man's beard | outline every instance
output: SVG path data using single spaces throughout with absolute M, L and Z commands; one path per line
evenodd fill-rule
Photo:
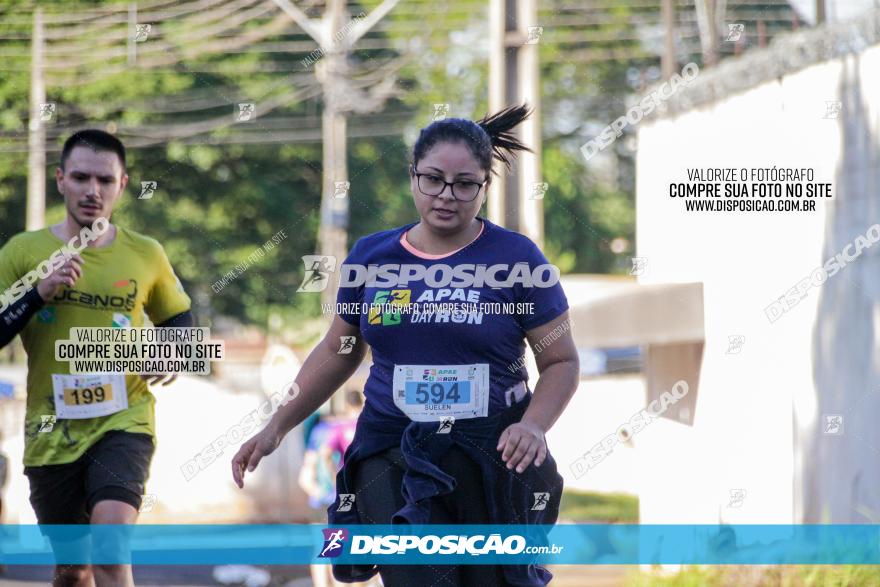
M 81 230 L 87 227 L 92 228 L 94 222 L 100 217 L 104 217 L 109 221 L 111 216 L 102 214 L 100 214 L 91 220 L 83 217 L 82 216 L 79 210 L 79 205 L 77 204 L 72 208 L 68 208 L 68 212 L 77 224 L 77 230 Z

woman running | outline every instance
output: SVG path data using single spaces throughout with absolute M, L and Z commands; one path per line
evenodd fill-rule
M 478 217 L 491 181 L 493 158 L 510 168 L 510 156 L 526 148 L 510 131 L 531 114 L 525 106 L 512 107 L 476 122 L 454 118 L 437 121 L 422 129 L 412 152 L 411 189 L 420 221 L 358 239 L 340 270 L 339 309 L 326 336 L 308 357 L 296 379 L 300 395 L 279 409 L 265 429 L 244 443 L 232 461 L 233 479 L 242 488 L 244 471 L 253 471 L 263 456 L 275 451 L 285 434 L 326 401 L 353 373 L 370 345 L 373 361 L 365 388 L 366 402 L 337 478 L 336 500 L 328 509 L 329 525 L 409 523 L 416 524 L 555 524 L 563 483 L 546 445 L 545 434 L 561 414 L 578 385 L 579 363 L 569 329 L 567 300 L 558 281 L 559 273 L 530 239 Z M 546 585 L 553 576 L 538 565 L 445 565 L 428 567 L 405 565 L 335 565 L 335 578 L 346 582 L 363 581 L 379 572 L 385 587 Z M 540 376 L 531 393 L 524 364 L 525 339 L 533 347 Z M 353 351 L 339 354 L 340 340 L 357 337 Z

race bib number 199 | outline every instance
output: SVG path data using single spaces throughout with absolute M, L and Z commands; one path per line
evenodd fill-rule
M 463 419 L 488 416 L 489 380 L 489 364 L 474 364 L 472 365 L 395 365 L 393 384 L 394 403 L 413 421 L 438 421 L 445 417 L 451 416 L 457 419 Z
M 128 398 L 124 373 L 106 373 L 102 374 L 74 375 L 52 374 L 54 400 L 57 419 L 83 419 L 104 416 L 121 411 L 128 407 Z

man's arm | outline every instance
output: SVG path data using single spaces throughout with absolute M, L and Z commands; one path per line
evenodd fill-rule
M 195 321 L 191 310 L 187 310 L 176 315 L 154 326 L 164 328 L 186 328 L 195 326 Z M 149 383 L 148 384 L 161 384 L 165 387 L 177 379 L 177 374 L 144 374 L 140 377 Z
M 177 327 L 181 328 L 186 327 L 194 327 L 195 323 L 193 314 L 189 309 L 172 317 L 161 323 L 154 325 L 157 327 Z
M 11 304 L 2 312 L 0 312 L 0 349 L 9 344 L 15 337 L 20 332 L 24 329 L 30 319 L 45 303 L 36 288 L 32 288 L 22 297 Z
M 64 263 L 52 272 L 47 278 L 40 280 L 36 287 L 31 288 L 20 298 L 8 306 L 0 315 L 0 348 L 5 347 L 17 334 L 23 330 L 32 316 L 49 300 L 54 297 L 58 290 L 63 286 L 73 287 L 82 274 L 82 258 L 78 255 L 74 255 L 66 259 Z

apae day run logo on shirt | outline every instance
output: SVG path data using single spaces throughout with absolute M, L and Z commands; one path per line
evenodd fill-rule
M 372 325 L 396 325 L 400 324 L 402 315 L 400 311 L 396 310 L 393 306 L 405 307 L 409 305 L 411 300 L 411 290 L 407 289 L 396 289 L 394 290 L 382 290 L 376 291 L 368 314 L 368 323 Z
M 324 543 L 321 551 L 317 558 L 334 558 L 339 556 L 344 551 L 344 543 L 348 538 L 348 532 L 344 529 L 338 529 L 329 528 L 321 530 L 324 536 Z

